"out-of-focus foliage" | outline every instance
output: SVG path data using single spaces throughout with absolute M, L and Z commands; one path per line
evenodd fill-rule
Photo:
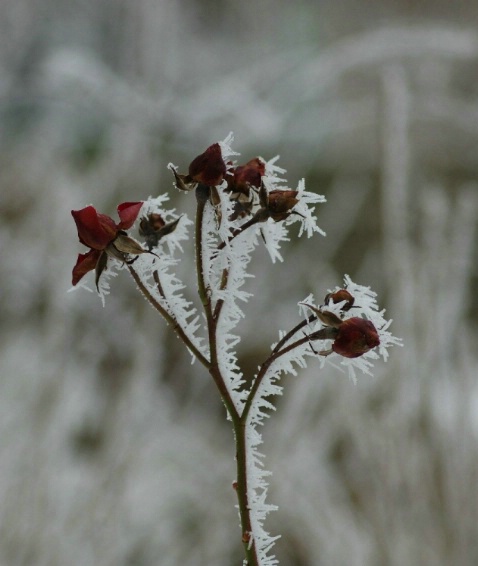
M 118 202 L 142 199 L 168 189 L 178 210 L 193 211 L 192 197 L 174 192 L 167 162 L 185 167 L 193 157 L 233 129 L 242 157 L 280 155 L 291 182 L 306 176 L 306 187 L 328 196 L 319 223 L 329 235 L 283 249 L 286 263 L 271 265 L 262 249 L 253 266 L 258 277 L 248 285 L 256 296 L 240 328 L 244 335 L 242 359 L 245 370 L 255 371 L 271 341 L 297 317 L 295 302 L 310 292 L 320 294 L 340 283 L 344 272 L 377 290 L 405 345 L 372 379 L 362 378 L 356 387 L 332 370 L 320 373 L 313 368 L 285 382 L 285 394 L 264 431 L 268 468 L 273 470 L 270 500 L 281 508 L 267 520 L 269 528 L 284 535 L 276 548 L 282 565 L 476 565 L 478 558 L 478 454 L 477 443 L 476 264 L 478 105 L 478 49 L 477 10 L 471 2 L 368 2 L 206 1 L 154 2 L 147 0 L 3 0 L 0 9 L 0 339 L 0 563 L 11 566 L 114 566 L 239 565 L 241 554 L 233 490 L 234 465 L 230 432 L 212 383 L 138 294 L 124 272 L 117 278 L 104 310 L 94 293 L 66 293 L 79 246 L 70 212 L 91 203 L 110 215 Z M 193 286 L 195 276 L 186 255 L 179 268 Z

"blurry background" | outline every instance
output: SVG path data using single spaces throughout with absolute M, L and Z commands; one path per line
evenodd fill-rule
M 318 372 L 318 365 L 284 380 L 284 396 L 277 400 L 278 410 L 264 428 L 266 467 L 273 470 L 269 500 L 281 508 L 266 521 L 272 534 L 283 534 L 275 549 L 282 566 L 475 565 L 478 561 L 478 460 L 477 315 L 478 115 L 478 7 L 467 0 L 392 1 L 178 0 L 1 0 L 0 15 L 0 564 L 7 566 L 199 566 L 240 566 L 242 554 L 235 503 L 233 437 L 212 382 L 137 292 L 124 271 L 115 281 L 104 310 L 94 293 L 67 293 L 76 254 L 82 250 L 70 212 L 91 203 L 113 217 L 117 203 L 171 191 L 172 206 L 192 214 L 194 197 L 173 191 L 167 165 L 171 160 L 183 170 L 198 153 L 233 130 L 243 162 L 258 154 L 268 159 L 279 153 L 292 188 L 304 176 L 308 189 L 327 195 L 328 202 L 319 208 L 319 223 L 328 235 L 284 246 L 285 264 L 271 265 L 263 249 L 257 250 L 250 290 L 256 293 L 241 327 L 243 366 L 252 372 L 278 334 L 298 318 L 296 303 L 313 291 L 319 299 L 346 274 L 376 291 L 405 347 L 391 350 L 391 359 L 354 385 L 336 370 Z M 195 281 L 190 249 L 180 267 L 187 282 Z

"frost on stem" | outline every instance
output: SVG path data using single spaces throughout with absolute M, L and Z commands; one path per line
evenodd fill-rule
M 353 283 L 349 276 L 344 277 L 344 288 L 337 288 L 326 295 L 324 304 L 315 307 L 313 296 L 309 295 L 298 307 L 306 319 L 289 332 L 280 332 L 280 341 L 272 346 L 272 354 L 259 370 L 255 378 L 256 392 L 251 399 L 248 417 L 248 436 L 249 488 L 256 535 L 261 549 L 269 549 L 273 539 L 263 530 L 263 520 L 272 507 L 266 504 L 267 484 L 266 478 L 269 473 L 263 469 L 262 460 L 263 456 L 258 449 L 263 439 L 257 430 L 274 407 L 267 399 L 272 395 L 282 395 L 282 388 L 278 383 L 282 374 L 297 374 L 297 367 L 306 368 L 308 357 L 314 357 L 322 367 L 327 363 L 345 366 L 351 379 L 356 381 L 356 370 L 369 374 L 373 363 L 380 356 L 387 360 L 389 346 L 400 344 L 400 340 L 392 336 L 388 329 L 391 322 L 384 319 L 385 310 L 379 311 L 376 301 L 376 294 L 366 287 Z M 266 557 L 261 564 L 277 564 L 272 557 Z M 354 331 L 350 333 L 350 326 Z
M 269 472 L 263 468 L 263 455 L 258 451 L 263 439 L 258 428 L 275 408 L 269 401 L 270 396 L 283 394 L 279 379 L 283 373 L 296 374 L 312 356 L 322 368 L 327 362 L 345 369 L 354 381 L 357 372 L 370 373 L 373 362 L 380 357 L 387 359 L 389 346 L 401 343 L 388 330 L 390 323 L 378 308 L 375 293 L 345 277 L 344 285 L 328 292 L 318 305 L 311 294 L 298 305 L 304 319 L 288 332 L 283 332 L 247 388 L 235 351 L 240 338 L 235 332 L 238 322 L 244 317 L 243 306 L 252 296 L 245 289 L 252 254 L 257 245 L 265 245 L 272 261 L 282 261 L 281 244 L 289 239 L 289 226 L 299 223 L 298 235 L 326 234 L 316 224 L 315 206 L 326 201 L 322 196 L 305 190 L 305 183 L 301 179 L 295 189 L 289 187 L 283 177 L 285 170 L 276 165 L 277 157 L 268 161 L 256 156 L 242 165 L 236 165 L 235 158 L 238 154 L 231 149 L 232 133 L 225 140 L 214 144 L 192 160 L 186 173 L 180 173 L 173 164 L 167 165 L 174 175 L 174 184 L 180 191 L 195 192 L 197 203 L 195 242 L 199 292 L 203 311 L 201 315 L 176 272 L 184 244 L 189 238 L 188 228 L 194 223 L 186 217 L 163 207 L 169 198 L 166 194 L 137 203 L 125 203 L 118 207 L 119 223 L 89 207 L 73 213 L 81 243 L 90 248 L 88 254 L 80 254 L 73 272 L 73 284 L 81 282 L 88 271 L 95 270 L 98 290 L 103 299 L 109 287 L 107 277 L 116 274 L 114 268 L 128 269 L 143 295 L 174 328 L 193 356 L 208 368 L 218 387 L 235 429 L 237 442 L 239 429 L 245 428 L 243 454 L 244 469 L 238 471 L 242 481 L 235 481 L 239 504 L 246 553 L 252 553 L 254 564 L 273 566 L 279 563 L 270 552 L 276 539 L 264 530 L 264 521 L 268 513 L 277 507 L 266 503 Z M 126 234 L 138 219 L 143 245 Z

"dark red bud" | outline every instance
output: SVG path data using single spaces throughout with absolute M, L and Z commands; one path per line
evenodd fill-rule
M 194 159 L 189 166 L 189 177 L 199 183 L 209 186 L 216 186 L 222 183 L 223 180 L 226 173 L 226 165 L 223 159 L 220 144 L 216 143 L 206 149 L 206 151 Z
M 348 358 L 355 358 L 360 356 L 379 345 L 380 341 L 378 333 L 372 322 L 359 317 L 354 317 L 344 321 L 339 327 L 337 336 L 332 346 L 332 350 L 338 354 Z
M 258 188 L 261 186 L 261 181 L 262 177 L 265 173 L 265 164 L 260 158 L 254 158 L 244 165 L 239 166 L 235 169 L 233 179 L 230 184 L 230 189 L 236 192 L 248 194 L 251 186 Z
M 325 305 L 327 305 L 331 299 L 334 304 L 339 303 L 343 301 L 347 301 L 342 308 L 342 310 L 347 311 L 354 305 L 355 299 L 346 289 L 341 289 L 335 292 L 327 294 L 324 301 Z

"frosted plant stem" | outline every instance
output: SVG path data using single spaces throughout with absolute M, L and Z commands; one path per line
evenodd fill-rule
M 241 418 L 229 393 L 218 363 L 217 340 L 216 341 L 217 323 L 221 308 L 213 310 L 210 297 L 210 292 L 205 283 L 202 244 L 204 210 L 208 200 L 208 192 L 206 187 L 199 187 L 196 193 L 197 199 L 197 206 L 195 234 L 196 248 L 196 261 L 198 280 L 198 292 L 205 311 L 207 321 L 211 360 L 209 371 L 214 380 L 233 423 L 236 451 L 237 479 L 235 483 L 242 533 L 242 540 L 246 559 L 245 566 L 259 566 L 252 528 L 248 494 L 246 435 L 246 419 Z M 228 274 L 224 269 L 221 287 L 227 286 Z
M 218 320 L 224 303 L 224 299 L 220 299 L 219 301 L 218 299 L 216 306 L 214 310 L 214 317 L 216 321 Z M 224 269 L 223 271 L 220 289 L 223 290 L 227 287 L 227 284 L 229 276 L 229 271 L 228 269 Z
M 217 321 L 214 317 L 211 301 L 210 292 L 205 283 L 203 257 L 202 227 L 204 216 L 204 209 L 208 200 L 209 188 L 200 184 L 196 190 L 197 202 L 195 242 L 196 244 L 196 265 L 198 281 L 198 292 L 205 311 L 207 321 L 208 333 L 208 338 L 210 349 L 210 363 L 208 369 L 218 388 L 227 410 L 232 419 L 238 418 L 238 414 L 219 367 L 217 352 L 217 343 L 216 339 Z
M 274 348 L 272 353 L 274 354 L 281 350 L 281 349 L 292 337 L 295 334 L 300 330 L 309 324 L 317 320 L 317 317 L 314 315 L 312 315 L 297 325 L 286 334 L 284 336 L 277 344 Z
M 194 345 L 188 337 L 181 326 L 173 316 L 165 309 L 161 305 L 154 297 L 143 283 L 138 274 L 131 265 L 127 265 L 128 269 L 142 294 L 148 301 L 171 326 L 188 348 L 207 369 L 211 365 L 209 361 Z M 156 274 L 155 279 L 159 289 L 160 287 L 159 280 L 159 276 Z
M 241 418 L 233 421 L 235 435 L 236 449 L 237 481 L 236 486 L 242 533 L 242 539 L 246 560 L 244 566 L 260 566 L 258 559 L 251 520 L 248 496 L 247 457 L 246 441 L 247 419 Z
M 274 349 L 273 353 L 265 360 L 261 366 L 248 396 L 240 419 L 246 421 L 253 402 L 261 384 L 269 368 L 274 361 L 298 347 L 312 340 L 310 336 L 304 336 L 280 350 Z M 309 321 L 304 321 L 297 326 L 280 341 L 284 343 L 288 335 L 292 336 L 294 334 L 302 327 L 306 325 Z

